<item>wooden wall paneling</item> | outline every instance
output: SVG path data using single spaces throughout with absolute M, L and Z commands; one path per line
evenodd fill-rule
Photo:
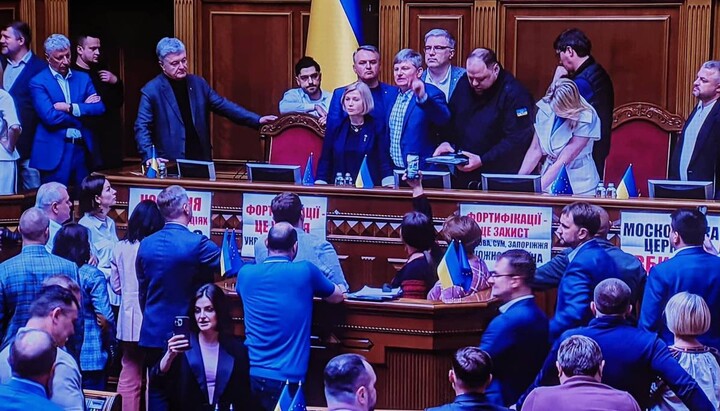
M 455 55 L 452 61 L 453 65 L 464 66 L 464 60 L 470 49 L 472 34 L 469 29 L 472 18 L 473 8 L 472 4 L 436 2 L 426 3 L 408 3 L 404 4 L 403 12 L 405 17 L 403 28 L 403 38 L 407 40 L 403 42 L 403 47 L 408 47 L 419 51 L 424 57 L 424 36 L 430 29 L 441 28 L 447 30 L 455 37 L 456 41 Z
M 600 64 L 604 66 L 613 80 L 616 106 L 634 101 L 648 101 L 675 112 L 678 79 L 679 47 L 678 37 L 672 34 L 678 32 L 680 16 L 679 6 L 671 4 L 640 7 L 589 4 L 557 6 L 553 7 L 529 5 L 504 4 L 502 14 L 503 22 L 501 62 L 531 91 L 535 99 L 541 98 L 545 93 L 558 61 L 552 46 L 557 35 L 567 28 L 577 27 L 584 31 L 593 43 L 592 54 Z
M 483 47 L 497 50 L 498 44 L 498 5 L 497 7 L 498 0 L 475 0 L 473 4 L 473 13 L 472 24 L 470 28 L 472 35 L 472 41 L 466 53 L 468 55 L 474 48 Z M 465 58 L 466 54 L 461 57 Z
M 401 36 L 402 30 L 401 4 L 402 0 L 380 0 L 380 7 L 379 44 L 379 48 L 381 55 L 381 64 L 380 80 L 388 83 L 393 84 L 393 70 L 392 63 L 394 55 L 401 49 L 406 42 Z
M 69 33 L 68 0 L 46 0 L 46 25 L 48 36 L 53 33 L 68 35 Z
M 711 26 L 712 24 L 711 41 L 711 59 L 716 59 L 720 58 L 720 2 L 712 2 L 712 19 Z
M 2 0 L 0 3 L 0 27 L 3 27 L 14 20 L 18 19 L 21 12 L 21 2 L 18 0 Z
M 196 48 L 196 43 L 197 37 L 195 23 L 197 19 L 196 13 L 195 0 L 173 0 L 174 30 L 174 35 L 185 44 L 187 55 L 188 71 L 193 74 L 200 58 Z
M 693 83 L 700 65 L 710 57 L 711 13 L 712 15 L 711 0 L 686 0 L 681 8 L 679 38 L 680 44 L 683 45 L 679 51 L 681 64 L 678 65 L 677 99 L 677 108 L 675 112 L 686 118 L 690 113 L 697 100 L 691 93 Z

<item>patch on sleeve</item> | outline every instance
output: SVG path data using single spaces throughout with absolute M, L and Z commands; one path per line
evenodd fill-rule
M 519 117 L 527 116 L 528 114 L 528 109 L 525 107 L 521 107 L 523 108 L 516 109 L 516 116 Z

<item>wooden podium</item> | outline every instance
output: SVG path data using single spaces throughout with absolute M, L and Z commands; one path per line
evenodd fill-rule
M 326 406 L 323 391 L 323 370 L 328 361 L 334 356 L 344 353 L 355 353 L 363 355 L 372 364 L 377 375 L 377 409 L 422 409 L 451 401 L 454 397 L 448 378 L 452 354 L 460 347 L 478 345 L 482 333 L 491 319 L 496 315 L 498 305 L 495 301 L 476 303 L 448 304 L 423 300 L 407 299 L 385 302 L 353 301 L 347 300 L 339 304 L 331 304 L 315 299 L 311 336 L 311 355 L 307 381 L 302 385 L 309 406 Z M 243 310 L 233 282 L 218 282 L 230 298 L 236 335 L 244 335 Z

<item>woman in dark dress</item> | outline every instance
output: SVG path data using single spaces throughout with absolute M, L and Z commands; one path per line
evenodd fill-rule
M 393 185 L 391 161 L 388 146 L 386 142 L 384 126 L 379 122 L 375 121 L 370 114 L 374 106 L 372 95 L 367 85 L 361 82 L 356 82 L 346 87 L 342 97 L 342 106 L 347 115 L 337 124 L 330 124 L 325 134 L 322 153 L 318 163 L 316 184 L 322 184 L 333 183 L 338 172 L 344 176 L 348 172 L 355 180 L 366 155 L 369 169 L 374 185 Z

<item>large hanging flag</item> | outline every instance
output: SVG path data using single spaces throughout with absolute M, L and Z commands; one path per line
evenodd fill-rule
M 312 0 L 306 51 L 306 55 L 313 57 L 321 65 L 323 89 L 330 90 L 349 84 L 357 80 L 356 75 L 352 69 L 351 57 L 358 47 L 363 44 L 361 10 L 360 0 Z
M 639 196 L 635 181 L 632 165 L 631 163 L 627 169 L 622 179 L 618 185 L 617 190 L 617 199 L 626 199 Z
M 273 411 L 290 411 L 290 406 L 293 400 L 290 394 L 289 389 L 289 384 L 287 380 L 286 383 L 281 392 L 280 396 L 276 405 Z
M 365 156 L 362 163 L 357 177 L 355 183 L 356 188 L 374 188 L 374 184 L 367 164 L 367 154 Z
M 311 152 L 307 161 L 306 167 L 304 173 L 302 181 L 302 184 L 310 186 L 315 184 L 314 183 L 315 179 L 313 175 L 313 153 Z
M 151 162 L 146 171 L 146 176 L 149 178 L 154 178 L 158 177 L 159 173 L 159 164 L 156 155 L 155 145 L 152 145 L 151 154 Z
M 564 163 L 554 182 L 551 184 L 550 191 L 551 194 L 557 194 L 572 195 L 574 194 L 571 185 L 565 164 Z
M 462 247 L 452 240 L 448 245 L 445 255 L 438 266 L 437 271 L 443 289 L 451 287 L 454 285 L 462 287 L 466 292 L 470 289 L 472 281 L 472 274 L 471 270 L 465 271 L 470 268 L 469 263 Z M 462 262 L 463 258 L 465 258 L 465 262 Z
M 235 229 L 230 235 L 226 228 L 223 238 L 223 243 L 221 249 L 221 257 L 220 261 L 221 269 L 221 275 L 228 277 L 236 276 L 243 264 L 237 247 Z

